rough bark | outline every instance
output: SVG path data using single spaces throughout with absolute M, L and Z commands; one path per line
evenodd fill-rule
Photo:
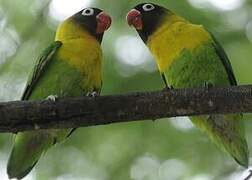
M 37 129 L 64 128 L 72 128 L 108 124 L 113 123 L 146 120 L 155 120 L 161 118 L 179 116 L 187 116 L 208 114 L 245 113 L 252 112 L 252 85 L 247 86 L 227 87 L 219 88 L 185 89 L 138 93 L 123 95 L 118 95 L 94 97 L 81 97 L 57 99 L 56 102 L 47 100 L 41 101 L 21 101 L 0 103 L 0 132 L 14 132 Z

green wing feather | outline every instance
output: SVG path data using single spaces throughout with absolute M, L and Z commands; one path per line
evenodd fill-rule
M 233 131 L 237 132 L 232 139 L 233 142 L 231 144 L 227 142 L 229 142 L 231 138 L 229 140 L 227 135 L 225 140 L 227 141 L 219 139 L 219 143 L 223 143 L 223 145 L 226 149 L 233 157 L 239 164 L 247 168 L 249 163 L 249 153 L 247 143 L 244 136 L 245 136 L 244 129 L 244 125 L 242 121 L 242 114 L 238 114 L 234 115 L 235 114 L 231 115 L 227 115 L 223 117 L 228 117 L 232 120 L 229 120 L 230 122 L 233 121 L 233 123 L 234 127 L 229 131 Z M 230 84 L 230 85 L 235 86 L 237 85 L 237 81 L 233 72 L 232 66 L 227 55 L 224 50 L 220 43 L 217 40 L 212 33 L 208 31 L 212 38 L 214 43 L 212 43 L 214 48 L 215 48 L 216 53 L 219 57 L 227 73 Z M 215 119 L 213 115 L 208 118 L 212 118 Z M 213 138 L 215 137 L 210 137 Z
M 45 50 L 42 54 L 41 59 L 40 57 L 36 64 L 33 72 L 29 79 L 26 87 L 21 99 L 23 100 L 27 100 L 31 94 L 32 91 L 35 85 L 36 84 L 43 73 L 57 51 L 61 46 L 63 44 L 59 41 L 55 41 L 46 49 Z
M 9 178 L 16 178 L 21 179 L 25 176 L 30 172 L 37 162 L 42 153 L 52 145 L 55 143 L 54 137 L 50 136 L 49 131 L 39 130 L 35 132 L 30 132 L 18 133 L 15 138 L 15 142 L 9 160 L 8 159 L 7 171 Z M 28 100 L 36 84 L 39 80 L 42 75 L 45 71 L 56 53 L 63 43 L 56 41 L 49 46 L 43 53 L 41 57 L 37 62 L 33 72 L 30 77 L 22 97 L 22 100 Z M 61 133 L 66 133 L 70 130 L 62 130 Z M 55 133 L 60 133 L 60 131 L 55 131 Z
M 221 60 L 223 65 L 224 66 L 226 71 L 228 75 L 229 80 L 231 85 L 236 86 L 237 84 L 237 82 L 234 74 L 233 71 L 231 64 L 227 55 L 224 50 L 220 44 L 216 39 L 212 33 L 208 31 L 212 38 L 214 42 L 213 45 L 217 54 Z

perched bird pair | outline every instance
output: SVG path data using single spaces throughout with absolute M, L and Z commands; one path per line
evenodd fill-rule
M 157 62 L 159 70 L 166 86 L 170 85 L 175 88 L 194 87 L 201 87 L 207 84 L 215 86 L 232 85 L 237 85 L 236 80 L 233 73 L 231 65 L 224 51 L 211 34 L 210 34 L 201 26 L 192 24 L 183 18 L 176 15 L 167 9 L 151 3 L 144 3 L 138 5 L 128 13 L 127 18 L 128 24 L 134 26 L 142 39 L 149 48 Z M 60 97 L 69 96 L 80 96 L 92 92 L 100 92 L 102 82 L 101 77 L 101 65 L 102 53 L 100 45 L 104 31 L 110 27 L 111 23 L 111 18 L 105 13 L 99 9 L 95 8 L 86 8 L 64 21 L 59 27 L 57 31 L 55 41 L 49 48 L 45 50 L 38 62 L 23 94 L 22 100 L 39 99 L 44 99 L 52 95 L 56 95 Z M 9 178 L 16 178 L 20 179 L 27 175 L 38 161 L 42 153 L 54 144 L 63 140 L 72 133 L 75 129 L 67 129 L 65 130 L 40 130 L 20 133 L 16 134 L 14 146 L 9 159 L 7 170 Z M 248 167 L 248 149 L 244 134 L 243 126 L 240 114 L 231 114 L 227 115 L 215 115 L 191 117 L 192 122 L 201 129 L 220 147 L 230 153 L 237 162 L 244 167 Z

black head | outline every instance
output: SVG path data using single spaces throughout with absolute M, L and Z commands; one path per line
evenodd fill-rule
M 100 42 L 102 41 L 102 38 L 105 30 L 106 31 L 110 26 L 112 21 L 110 16 L 108 15 L 103 11 L 97 8 L 86 8 L 72 16 L 73 20 L 79 25 L 86 30 L 92 35 Z
M 168 12 L 168 14 L 172 14 L 169 10 L 165 8 L 155 4 L 151 3 L 141 3 L 136 6 L 128 13 L 127 18 L 128 23 L 131 27 L 132 24 L 136 29 L 143 40 L 145 43 L 148 39 L 149 35 L 151 35 L 157 28 L 162 21 L 162 20 Z

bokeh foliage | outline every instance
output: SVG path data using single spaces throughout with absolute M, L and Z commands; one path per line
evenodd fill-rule
M 59 180 L 66 179 L 103 180 L 160 180 L 191 179 L 195 180 L 226 179 L 236 179 L 241 175 L 242 169 L 227 155 L 218 149 L 198 130 L 191 125 L 188 119 L 177 118 L 170 120 L 165 119 L 153 122 L 139 122 L 118 124 L 85 128 L 80 128 L 66 142 L 51 149 L 41 159 L 33 172 L 27 179 L 35 179 L 42 180 L 55 179 Z M 0 0 L 0 101 L 19 100 L 28 76 L 36 59 L 43 49 L 49 45 L 53 40 L 56 27 L 59 22 L 49 15 L 50 0 L 40 0 Z M 161 89 L 163 85 L 152 59 L 147 50 L 143 48 L 143 44 L 140 39 L 136 43 L 136 34 L 134 30 L 129 28 L 125 20 L 126 13 L 136 4 L 143 1 L 135 0 L 93 0 L 90 5 L 106 10 L 113 18 L 113 26 L 105 35 L 103 46 L 104 55 L 103 86 L 102 94 L 114 94 L 127 93 L 135 91 L 145 91 Z M 250 84 L 252 80 L 252 1 L 231 0 L 241 5 L 225 11 L 226 7 L 214 7 L 214 0 L 204 0 L 205 4 L 199 6 L 199 0 L 181 0 L 177 1 L 169 0 L 153 0 L 151 1 L 167 7 L 197 24 L 202 24 L 212 32 L 222 44 L 229 56 L 237 79 L 240 84 Z M 0 139 L 0 175 L 6 178 L 5 171 L 6 161 L 11 148 L 12 139 L 10 134 L 1 134 Z M 135 50 L 139 47 L 144 55 L 137 59 L 144 61 L 137 63 L 119 59 L 125 50 L 125 46 L 130 49 L 131 45 Z M 248 142 L 251 150 L 252 126 L 251 121 L 246 121 Z M 131 41 L 123 41 L 122 37 L 134 40 Z M 247 115 L 243 118 L 247 120 L 252 118 Z M 134 56 L 134 50 L 129 50 L 132 55 Z

